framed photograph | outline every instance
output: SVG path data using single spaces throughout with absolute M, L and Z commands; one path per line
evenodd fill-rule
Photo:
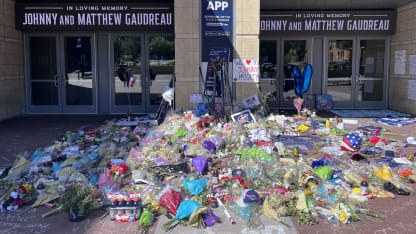
M 237 123 L 244 124 L 242 125 L 248 124 L 246 123 L 256 122 L 254 115 L 252 114 L 250 110 L 245 110 L 231 115 L 232 120 Z
M 244 108 L 245 108 L 249 109 L 254 107 L 260 105 L 260 102 L 257 94 L 252 96 L 251 96 L 243 100 L 243 102 Z
M 331 95 L 318 95 L 316 98 L 316 106 L 318 110 L 328 110 L 332 109 L 333 104 L 332 97 Z

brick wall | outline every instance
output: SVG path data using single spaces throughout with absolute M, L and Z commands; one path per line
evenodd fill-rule
M 199 37 L 200 18 L 199 5 L 200 0 L 174 0 L 175 20 L 175 61 L 176 83 L 175 91 L 176 95 L 175 99 L 176 109 L 179 110 L 183 108 L 184 110 L 193 109 L 193 104 L 190 103 L 190 95 L 193 93 L 199 93 L 199 65 L 200 61 L 199 46 L 200 35 Z
M 15 30 L 14 5 L 14 0 L 0 0 L 0 121 L 9 118 L 22 114 L 24 110 L 24 86 L 23 63 L 23 48 L 22 33 Z
M 254 59 L 259 60 L 259 45 L 260 23 L 260 1 L 256 0 L 241 0 L 236 2 L 237 6 L 236 15 L 237 21 L 235 26 L 236 28 L 236 46 L 235 50 L 236 54 L 236 59 Z M 259 87 L 258 83 L 236 83 L 236 104 L 242 106 L 242 100 L 259 92 Z
M 397 17 L 396 34 L 392 36 L 391 41 L 390 66 L 389 95 L 389 108 L 399 111 L 416 115 L 416 100 L 408 100 L 408 80 L 416 80 L 416 75 L 409 75 L 409 55 L 416 55 L 416 3 L 414 2 L 397 9 Z M 406 56 L 405 75 L 394 75 L 395 53 L 397 50 L 406 50 Z

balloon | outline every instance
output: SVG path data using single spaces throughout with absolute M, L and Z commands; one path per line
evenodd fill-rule
M 293 102 L 294 104 L 294 105 L 298 112 L 299 113 L 302 107 L 303 101 L 304 100 L 300 98 L 296 98 L 296 100 L 295 98 Z
M 295 84 L 295 92 L 297 96 L 302 97 L 303 95 L 309 88 L 310 83 L 312 75 L 312 66 L 309 64 L 307 64 L 304 69 L 303 72 L 303 74 L 302 75 L 300 69 L 298 66 L 294 65 L 292 69 L 293 69 L 294 78 Z

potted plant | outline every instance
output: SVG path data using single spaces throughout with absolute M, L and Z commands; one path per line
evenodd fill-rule
M 64 193 L 62 199 L 62 204 L 64 212 L 68 212 L 69 220 L 73 222 L 77 222 L 83 220 L 87 214 L 89 210 L 95 209 L 99 207 L 99 202 L 96 190 L 90 185 L 73 184 L 68 187 Z

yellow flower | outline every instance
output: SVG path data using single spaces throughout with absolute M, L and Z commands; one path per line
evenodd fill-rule
M 152 204 L 152 208 L 153 207 L 157 210 L 159 210 L 159 203 L 155 202 L 153 202 Z
M 287 179 L 285 180 L 289 179 L 290 175 L 291 177 L 291 171 L 289 171 L 284 175 L 284 179 Z
M 339 221 L 343 222 L 343 223 L 347 220 L 347 216 L 345 211 L 343 210 L 341 210 L 340 213 Z
M 308 130 L 310 128 L 303 124 L 301 125 L 296 129 L 299 131 L 303 131 L 304 132 Z
M 312 195 L 314 192 L 311 190 L 305 190 L 305 194 L 308 195 Z
M 97 189 L 93 189 L 92 192 L 92 193 L 95 197 L 98 193 L 98 190 Z

